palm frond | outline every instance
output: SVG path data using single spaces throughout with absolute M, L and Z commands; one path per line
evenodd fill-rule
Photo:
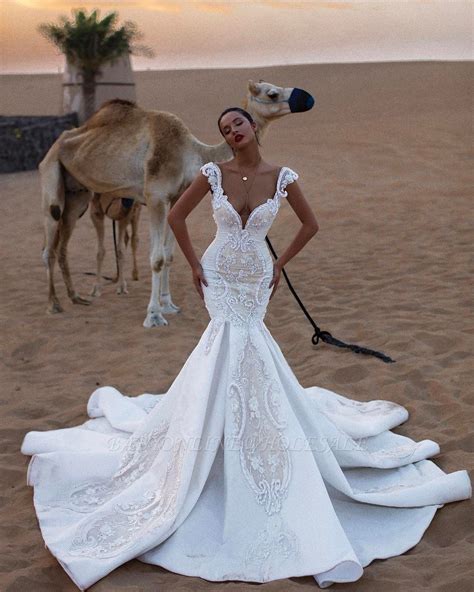
M 72 9 L 72 20 L 63 15 L 59 17 L 59 24 L 51 23 L 42 23 L 37 28 L 38 32 L 57 47 L 67 58 L 69 62 L 73 64 L 84 72 L 97 73 L 104 64 L 113 62 L 118 58 L 129 53 L 151 57 L 155 56 L 153 50 L 149 47 L 135 44 L 136 41 L 142 39 L 143 35 L 133 21 L 125 21 L 119 28 L 118 23 L 119 16 L 117 11 L 110 12 L 101 18 L 99 9 L 92 10 L 89 14 L 82 8 Z

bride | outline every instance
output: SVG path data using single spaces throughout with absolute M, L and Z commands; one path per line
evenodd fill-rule
M 472 497 L 471 483 L 466 469 L 447 474 L 428 458 L 439 453 L 439 445 L 431 440 L 414 441 L 390 430 L 408 419 L 407 409 L 386 399 L 359 402 L 318 386 L 305 388 L 299 383 L 264 322 L 267 306 L 279 283 L 281 269 L 318 230 L 317 222 L 297 183 L 298 174 L 287 166 L 276 167 L 261 159 L 255 122 L 247 112 L 235 106 L 224 111 L 217 122 L 221 133 L 234 152 L 234 159 L 225 163 L 207 162 L 169 213 L 168 220 L 193 271 L 193 280 L 211 320 L 167 392 L 128 397 L 111 387 L 98 388 L 90 397 L 86 408 L 90 419 L 77 427 L 26 433 L 21 450 L 31 457 L 26 481 L 34 488 L 34 505 L 44 542 L 80 590 L 84 590 L 133 557 L 178 573 L 214 581 L 233 580 L 260 582 L 311 574 L 320 588 L 358 580 L 372 560 L 400 555 L 417 544 L 439 508 L 447 503 Z M 184 220 L 210 190 L 217 232 L 200 260 L 196 257 Z M 301 229 L 274 264 L 264 239 L 285 199 L 301 221 Z

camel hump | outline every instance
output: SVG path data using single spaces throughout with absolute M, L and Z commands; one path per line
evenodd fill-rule
M 108 100 L 101 104 L 99 110 L 110 105 L 122 105 L 132 107 L 137 107 L 136 102 L 118 98 L 116 98 Z
M 137 116 L 143 110 L 134 102 L 122 99 L 112 99 L 103 103 L 97 111 L 83 124 L 82 129 L 87 129 L 104 126 L 105 125 L 113 125 Z

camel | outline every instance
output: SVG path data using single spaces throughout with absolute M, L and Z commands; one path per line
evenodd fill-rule
M 54 265 L 57 257 L 69 297 L 75 304 L 91 304 L 74 290 L 67 258 L 67 246 L 76 222 L 87 208 L 93 192 L 113 198 L 132 198 L 148 207 L 150 223 L 150 263 L 152 271 L 152 289 L 143 326 L 148 328 L 168 325 L 164 314 L 180 312 L 180 308 L 173 303 L 170 291 L 169 273 L 175 246 L 175 237 L 167 222 L 167 213 L 199 172 L 200 167 L 208 161 L 226 162 L 234 156 L 225 140 L 215 145 L 208 145 L 197 139 L 180 118 L 170 112 L 144 109 L 129 101 L 114 99 L 103 104 L 96 113 L 80 127 L 62 132 L 39 165 L 45 232 L 43 259 L 46 266 L 49 289 L 49 312 L 63 312 L 54 285 Z M 262 80 L 256 82 L 248 79 L 247 92 L 242 105 L 252 116 L 256 123 L 260 138 L 264 137 L 271 123 L 286 115 L 312 109 L 314 98 L 305 90 L 290 87 L 284 88 Z
M 117 276 L 113 281 L 118 283 L 117 294 L 128 294 L 127 284 L 123 274 L 123 246 L 127 246 L 129 239 L 131 243 L 133 265 L 132 272 L 132 280 L 138 280 L 137 253 L 138 239 L 138 225 L 142 205 L 135 200 L 126 198 L 118 199 L 114 198 L 109 199 L 107 195 L 94 194 L 92 198 L 90 212 L 91 219 L 96 230 L 98 240 L 97 261 L 96 281 L 90 295 L 96 297 L 101 295 L 102 285 L 102 264 L 105 256 L 104 237 L 104 220 L 106 216 L 118 223 L 118 237 L 116 237 L 116 252 Z M 129 235 L 127 229 L 130 224 L 131 234 Z

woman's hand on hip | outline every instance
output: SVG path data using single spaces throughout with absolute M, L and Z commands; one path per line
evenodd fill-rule
M 207 288 L 208 284 L 205 278 L 202 266 L 203 265 L 199 264 L 192 269 L 193 278 L 193 282 L 200 296 L 204 301 L 204 297 L 202 287 L 202 282 Z
M 275 262 L 274 261 L 273 268 L 273 276 L 268 288 L 274 287 L 272 291 L 269 299 L 271 299 L 273 296 L 276 290 L 280 280 L 281 272 L 281 268 L 279 264 Z

